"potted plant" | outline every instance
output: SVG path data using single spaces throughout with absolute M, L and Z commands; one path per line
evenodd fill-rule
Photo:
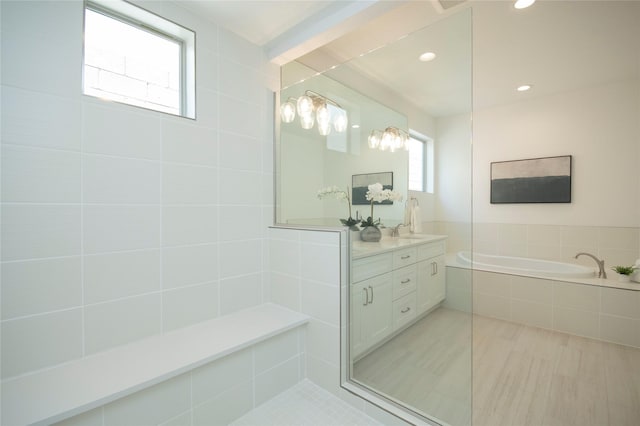
M 361 221 L 360 226 L 363 228 L 360 235 L 362 240 L 368 242 L 376 242 L 381 240 L 381 232 L 378 227 L 380 220 L 374 220 L 373 217 L 374 202 L 380 202 L 388 200 L 394 201 L 398 201 L 402 200 L 402 195 L 389 189 L 383 189 L 382 184 L 376 183 L 368 186 L 368 190 L 366 194 L 366 198 L 369 202 L 370 200 L 371 210 L 370 216 L 365 220 Z
M 339 200 L 346 200 L 348 205 L 348 209 L 349 215 L 347 219 L 340 219 L 340 222 L 345 226 L 350 227 L 348 228 L 353 231 L 357 231 L 360 229 L 357 227 L 358 221 L 351 217 L 351 202 L 349 194 L 349 186 L 346 192 L 341 190 L 336 186 L 331 186 L 319 190 L 316 196 L 320 199 L 324 199 L 329 197 L 333 197 Z
M 630 277 L 634 272 L 637 268 L 634 266 L 622 266 L 618 265 L 611 268 L 614 271 L 618 274 L 618 280 L 622 282 L 630 282 Z

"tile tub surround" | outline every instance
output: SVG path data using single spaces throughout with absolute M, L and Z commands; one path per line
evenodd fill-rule
M 473 222 L 473 250 L 480 253 L 520 257 L 525 257 L 573 263 L 594 267 L 596 263 L 591 259 L 582 257 L 578 259 L 573 258 L 579 252 L 588 252 L 604 260 L 607 273 L 614 274 L 609 268 L 615 265 L 632 265 L 640 256 L 640 227 L 585 226 L 522 224 L 492 223 L 481 223 Z
M 473 291 L 471 295 L 468 278 L 470 271 L 461 268 L 449 267 L 447 273 L 447 284 L 448 306 L 467 311 L 472 305 L 473 313 L 485 316 L 620 344 L 640 348 L 640 284 L 632 284 L 627 288 L 606 287 L 602 286 L 481 271 L 473 271 Z

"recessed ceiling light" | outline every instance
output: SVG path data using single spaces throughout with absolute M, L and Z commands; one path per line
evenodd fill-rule
M 514 7 L 517 9 L 524 9 L 534 4 L 536 0 L 516 0 Z
M 436 55 L 434 52 L 425 52 L 419 56 L 419 60 L 423 62 L 427 62 L 432 60 L 435 59 Z
M 530 85 L 522 85 L 518 87 L 517 88 L 516 90 L 520 92 L 524 92 L 529 90 L 533 87 Z

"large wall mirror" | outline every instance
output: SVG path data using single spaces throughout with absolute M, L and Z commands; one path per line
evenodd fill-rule
M 279 95 L 280 114 L 276 182 L 276 221 L 281 224 L 309 226 L 340 226 L 340 219 L 370 216 L 370 205 L 357 203 L 358 194 L 353 188 L 360 177 L 389 186 L 404 198 L 391 204 L 375 204 L 374 218 L 384 227 L 381 242 L 362 242 L 355 231 L 348 246 L 348 289 L 341 299 L 344 305 L 342 358 L 343 386 L 395 413 L 436 424 L 469 424 L 471 413 L 471 341 L 470 274 L 447 271 L 446 252 L 471 248 L 471 9 L 438 15 L 404 28 L 395 23 L 392 15 L 361 30 L 353 39 L 338 40 L 282 67 L 282 89 Z M 382 150 L 369 142 L 371 133 L 396 127 L 402 134 L 416 136 L 423 145 L 422 160 L 425 183 L 422 191 L 409 190 L 409 152 L 403 148 Z M 335 187 L 348 193 L 352 206 L 339 197 L 318 198 L 318 190 Z M 460 297 L 445 299 L 447 274 L 455 281 Z M 405 226 L 411 206 L 419 208 L 418 228 Z M 326 105 L 330 113 L 329 125 L 320 123 L 318 109 Z M 314 113 L 312 124 L 299 103 L 307 100 Z M 375 35 L 381 26 L 388 29 L 384 43 Z M 436 58 L 421 57 L 426 51 L 435 53 Z M 346 127 L 338 121 L 346 117 Z M 390 234 L 400 224 L 399 233 Z

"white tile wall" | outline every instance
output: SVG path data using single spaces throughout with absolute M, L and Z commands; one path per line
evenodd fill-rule
M 132 342 L 161 332 L 161 297 L 159 293 L 152 293 L 143 295 L 96 304 L 86 306 L 84 310 L 84 341 L 85 351 L 87 355 L 105 350 L 112 347 Z
M 304 329 L 297 328 L 279 335 L 158 384 L 83 414 L 73 417 L 57 424 L 67 426 L 83 424 L 115 425 L 157 425 L 161 424 L 188 425 L 225 425 L 299 382 L 305 373 L 300 369 L 304 336 Z
M 190 394 L 191 379 L 190 374 L 184 374 L 136 393 L 129 397 L 124 398 L 104 406 L 104 426 L 157 424 L 189 410 L 191 405 Z
M 579 252 L 589 252 L 604 260 L 607 267 L 618 265 L 632 265 L 640 255 L 640 228 L 628 227 L 585 226 L 487 223 L 473 223 L 473 250 L 481 253 L 536 258 L 581 264 L 595 268 L 594 260 L 584 257 L 575 260 L 574 256 Z
M 102 154 L 130 158 L 157 160 L 162 158 L 162 147 L 157 141 L 164 136 L 164 132 L 166 120 L 157 114 L 149 114 L 133 107 L 122 105 L 105 104 L 91 98 L 83 98 L 82 123 L 82 150 L 86 153 Z
M 278 79 L 278 68 L 266 64 L 263 50 L 168 2 L 139 2 L 143 7 L 197 31 L 197 120 L 191 120 L 81 95 L 83 2 L 2 2 L 2 233 L 2 375 L 8 377 L 70 360 L 153 334 L 175 329 L 266 301 L 266 225 L 271 219 L 272 191 L 266 181 L 272 181 L 272 82 Z
M 640 291 L 628 290 L 588 285 L 478 271 L 473 272 L 473 312 L 477 314 L 534 326 L 621 344 L 634 347 L 640 347 Z M 447 271 L 447 298 L 456 284 L 453 280 L 456 269 L 449 267 Z M 462 304 L 454 300 L 453 307 Z M 462 300 L 470 296 L 462 294 Z
M 2 267 L 2 319 L 7 319 L 37 314 L 42 312 L 57 311 L 82 305 L 82 282 L 80 265 L 81 261 L 79 256 L 5 263 Z M 47 277 L 46 281 L 41 277 Z
M 3 320 L 1 326 L 2 338 L 2 373 L 8 377 L 42 368 L 81 356 L 83 351 L 82 332 L 82 311 L 79 307 L 71 310 L 58 311 L 34 316 L 23 317 L 18 320 Z
M 340 284 L 345 284 L 344 254 L 340 250 L 338 234 L 267 230 L 273 211 L 272 91 L 278 80 L 278 68 L 266 62 L 262 50 L 175 5 L 163 2 L 137 2 L 150 10 L 197 31 L 197 120 L 189 120 L 81 96 L 82 2 L 2 2 L 2 131 L 3 177 L 2 221 L 3 303 L 12 303 L 2 316 L 2 374 L 6 377 L 57 364 L 147 336 L 264 302 L 270 297 L 286 299 L 288 287 L 298 290 L 288 304 L 313 316 L 314 325 L 307 335 L 270 342 L 239 355 L 235 365 L 207 366 L 92 411 L 65 423 L 138 424 L 225 424 L 308 375 L 339 393 L 338 380 Z M 303 341 L 312 349 L 302 356 Z M 267 268 L 273 250 L 274 269 Z M 43 289 L 36 297 L 29 293 Z
M 80 153 L 71 151 L 55 150 L 16 145 L 4 145 L 2 151 L 2 189 L 3 199 L 9 202 L 71 203 L 78 203 L 80 199 Z
M 2 259 L 6 261 L 39 259 L 43 258 L 79 255 L 81 251 L 81 233 L 80 226 L 81 210 L 79 205 L 24 204 L 4 203 L 2 210 Z
M 306 329 L 305 340 L 304 376 L 313 382 L 357 408 L 378 419 L 384 424 L 404 424 L 406 423 L 357 397 L 341 389 L 340 350 L 340 341 L 341 293 L 345 294 L 349 285 L 346 266 L 348 255 L 346 251 L 346 240 L 349 236 L 348 232 L 332 232 L 301 230 L 281 228 L 270 228 L 269 254 L 271 270 L 270 295 L 272 301 L 309 315 L 311 320 Z

